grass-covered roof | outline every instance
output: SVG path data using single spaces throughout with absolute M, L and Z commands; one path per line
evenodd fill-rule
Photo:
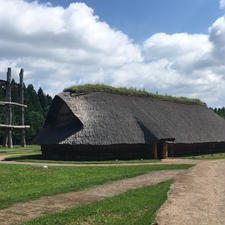
M 116 87 L 111 86 L 102 84 L 84 84 L 86 85 L 82 85 L 72 86 L 63 90 L 65 92 L 78 93 L 76 94 L 82 93 L 101 92 L 111 93 L 123 95 L 136 96 L 150 96 L 165 100 L 192 104 L 198 104 L 205 105 L 205 103 L 198 99 L 189 98 L 181 96 L 182 97 L 178 97 L 167 95 L 165 95 L 155 94 L 147 91 L 134 88 Z

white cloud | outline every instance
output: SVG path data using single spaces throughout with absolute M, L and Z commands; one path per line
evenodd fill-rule
M 209 38 L 210 40 L 213 44 L 213 54 L 214 60 L 217 60 L 218 62 L 218 66 L 220 65 L 224 66 L 225 52 L 225 17 L 220 17 L 222 18 L 217 19 L 214 23 L 209 29 Z
M 225 8 L 225 0 L 220 0 L 220 8 Z
M 144 44 L 144 48 L 146 53 L 146 57 L 150 59 L 156 59 L 163 58 L 168 60 L 172 63 L 171 67 L 177 70 L 175 71 L 185 72 L 189 72 L 193 69 L 196 69 L 196 62 L 202 61 L 207 58 L 207 56 L 211 50 L 212 44 L 208 40 L 208 35 L 196 34 L 190 35 L 186 33 L 181 33 L 170 35 L 163 33 L 158 33 L 146 40 Z M 191 64 L 194 68 L 189 68 Z
M 25 69 L 25 77 L 26 83 L 32 83 L 37 87 L 41 86 L 47 93 L 56 94 L 64 88 L 75 84 L 100 82 L 118 86 L 123 86 L 143 88 L 155 92 L 201 98 L 210 105 L 224 105 L 225 90 L 224 39 L 224 17 L 219 18 L 209 29 L 209 34 L 192 34 L 182 33 L 169 35 L 164 33 L 159 33 L 150 37 L 141 45 L 135 45 L 124 32 L 112 29 L 106 22 L 101 22 L 92 9 L 83 3 L 72 3 L 68 8 L 54 7 L 48 4 L 41 4 L 37 2 L 27 2 L 23 0 L 0 0 L 0 72 L 9 66 L 13 66 L 13 71 L 18 71 L 21 66 Z
M 144 46 L 145 55 L 149 59 L 157 62 L 161 59 L 167 60 L 168 62 L 169 71 L 175 71 L 179 76 L 175 78 L 171 76 L 173 82 L 166 87 L 171 93 L 185 95 L 192 97 L 197 97 L 203 99 L 210 105 L 224 105 L 223 100 L 225 93 L 225 60 L 224 62 L 225 54 L 225 28 L 224 17 L 220 17 L 209 29 L 209 35 L 197 34 L 193 34 L 181 33 L 169 35 L 164 33 L 159 33 L 154 35 L 145 41 Z

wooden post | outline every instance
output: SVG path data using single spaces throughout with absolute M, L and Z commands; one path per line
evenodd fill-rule
M 3 147 L 7 147 L 8 145 L 8 129 L 7 129 L 4 131 L 5 135 L 4 140 Z M 5 110 L 5 124 L 9 125 L 8 124 L 8 107 L 6 107 Z M 7 82 L 5 88 L 6 86 L 6 100 L 8 100 L 8 95 L 7 97 L 8 91 L 8 87 Z
M 158 158 L 157 149 L 157 143 L 153 143 L 153 149 L 154 155 L 154 159 L 157 159 Z
M 162 158 L 167 158 L 168 156 L 168 144 L 167 143 L 163 143 L 163 149 L 162 154 Z
M 23 76 L 23 72 L 24 72 L 22 68 L 20 71 L 19 77 L 20 75 L 20 104 L 24 105 L 24 91 Z M 26 147 L 25 133 L 25 129 L 21 129 L 21 145 L 22 147 Z M 20 123 L 20 125 L 24 126 L 24 107 L 21 107 Z
M 6 93 L 6 98 L 8 102 L 11 102 L 11 68 L 8 68 L 7 74 L 7 78 Z M 10 103 L 7 107 L 7 113 L 6 111 L 7 117 L 7 124 L 10 125 L 12 124 L 12 109 Z M 8 144 L 8 148 L 13 148 L 12 137 L 12 130 L 10 127 L 7 131 L 7 136 L 6 134 L 8 141 L 7 139 Z
M 5 107 L 5 119 L 6 123 L 4 124 L 0 124 L 0 128 L 5 130 L 5 136 L 3 145 L 4 147 L 13 148 L 12 137 L 12 130 L 15 129 L 22 129 L 21 134 L 21 144 L 24 148 L 26 146 L 25 135 L 25 129 L 30 128 L 30 126 L 28 125 L 24 125 L 24 110 L 27 106 L 28 105 L 24 105 L 24 92 L 23 73 L 23 69 L 20 70 L 20 84 L 13 84 L 17 87 L 20 87 L 20 103 L 14 102 L 12 102 L 11 90 L 12 86 L 11 79 L 11 68 L 8 68 L 7 75 L 7 79 L 6 81 L 2 80 L 0 80 L 0 87 L 5 86 L 6 88 L 6 101 L 0 101 L 0 105 L 1 107 Z M 13 106 L 17 106 L 21 107 L 20 114 L 20 124 L 22 125 L 12 125 L 12 108 Z
M 8 143 L 8 130 L 6 130 L 4 131 L 5 135 L 3 146 L 3 147 L 7 147 Z M 5 124 L 8 124 L 8 115 L 7 111 L 9 110 L 5 109 Z

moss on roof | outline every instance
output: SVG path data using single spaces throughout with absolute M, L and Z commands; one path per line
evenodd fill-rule
M 112 86 L 101 84 L 84 84 L 86 85 L 82 85 L 72 86 L 63 90 L 64 92 L 79 93 L 101 92 L 105 92 L 110 93 L 125 95 L 134 96 L 150 96 L 158 98 L 164 100 L 179 102 L 183 103 L 196 104 L 206 105 L 207 104 L 198 99 L 189 98 L 181 96 L 182 97 L 176 97 L 168 95 L 164 95 L 154 94 L 150 92 L 148 92 L 144 90 L 139 90 L 135 88 L 131 88 L 119 87 L 117 88 Z

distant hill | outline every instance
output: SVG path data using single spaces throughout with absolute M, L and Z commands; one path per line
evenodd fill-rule
M 31 128 L 26 131 L 26 140 L 28 144 L 30 143 L 33 138 L 39 131 L 42 127 L 44 123 L 46 116 L 52 101 L 52 97 L 48 95 L 45 94 L 41 88 L 36 92 L 32 84 L 30 84 L 26 87 L 25 85 L 24 92 L 24 98 L 25 104 L 29 106 L 28 107 L 25 111 L 25 124 L 31 126 Z M 19 112 L 20 108 L 18 107 L 13 107 L 13 124 L 19 124 Z M 14 129 L 13 134 L 13 144 L 20 144 L 20 131 Z M 19 102 L 19 92 L 18 88 L 12 88 L 12 101 L 15 102 Z M 4 110 L 5 110 L 2 106 L 0 109 L 0 123 L 5 123 L 5 117 Z M 4 89 L 0 89 L 0 100 L 5 100 L 5 89 L 3 88 Z M 4 132 L 0 129 L 0 146 L 3 142 Z M 11 81 L 15 83 L 14 79 Z

